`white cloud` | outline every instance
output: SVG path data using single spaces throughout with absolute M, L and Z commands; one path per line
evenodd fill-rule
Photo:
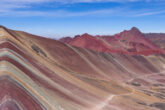
M 164 9 L 162 12 L 162 10 L 160 11 L 154 11 L 142 12 L 134 15 L 134 17 L 140 17 L 144 16 L 157 15 L 165 13 Z
M 27 16 L 48 16 L 61 17 L 65 17 L 82 16 L 103 16 L 112 16 L 110 15 L 117 16 L 127 16 L 131 15 L 131 17 L 138 17 L 143 16 L 154 15 L 164 13 L 164 10 L 163 12 L 161 11 L 143 10 L 140 12 L 128 9 L 126 7 L 109 9 L 104 9 L 91 11 L 77 12 L 71 12 L 64 10 L 49 11 L 31 10 L 31 5 L 33 4 L 37 4 L 49 2 L 56 2 L 69 3 L 86 2 L 90 3 L 97 2 L 131 2 L 142 1 L 140 0 L 0 0 L 0 16 L 20 16 L 18 17 Z M 142 0 L 148 2 L 155 1 L 157 2 L 162 0 Z M 22 9 L 27 9 L 23 11 Z
M 46 2 L 53 1 L 51 0 L 1 0 L 0 2 L 3 3 L 33 3 Z
M 31 3 L 36 3 L 51 2 L 58 2 L 61 3 L 59 2 L 64 3 L 87 3 L 102 2 L 130 2 L 141 1 L 143 0 L 0 0 L 0 4 L 3 3 L 22 3 L 26 4 Z M 145 0 L 147 1 L 149 0 Z
M 81 3 L 79 2 L 83 3 L 88 2 L 88 3 L 99 2 L 118 2 L 125 1 L 123 2 L 130 1 L 136 1 L 134 0 L 0 0 L 0 16 L 14 15 L 19 14 L 20 16 L 27 15 L 25 16 L 30 16 L 30 14 L 33 15 L 37 16 L 50 15 L 53 13 L 53 16 L 62 16 L 59 13 L 59 11 L 53 12 L 43 12 L 39 10 L 33 11 L 31 10 L 31 6 L 32 4 L 36 4 L 36 5 L 38 4 L 45 5 L 41 3 L 45 3 L 55 2 L 64 3 Z M 76 16 L 81 15 L 79 16 L 90 14 L 95 14 L 102 11 L 103 10 L 100 10 L 96 11 L 98 10 L 90 12 L 73 13 L 63 11 L 63 13 L 65 13 L 69 16 Z M 22 9 L 27 9 L 26 11 L 22 11 Z
M 7 14 L 6 11 L 0 11 L 1 12 L 0 16 L 8 16 L 23 17 L 33 16 L 48 17 L 70 17 L 85 16 L 96 16 L 101 15 L 99 16 L 103 15 L 102 16 L 106 15 L 110 15 L 115 11 L 106 9 L 104 10 L 98 10 L 92 11 L 76 12 L 71 12 L 63 10 L 51 11 L 18 11 L 10 10 L 12 11 L 7 11 Z
M 144 1 L 149 1 L 147 0 L 0 0 L 0 10 L 8 9 L 12 9 L 25 8 L 30 7 L 31 4 L 35 4 L 48 3 L 54 2 L 61 3 L 68 3 L 66 4 L 71 3 L 92 3 L 101 2 L 99 3 L 104 2 L 122 2 L 120 3 L 129 2 Z M 156 0 L 151 0 L 154 1 Z

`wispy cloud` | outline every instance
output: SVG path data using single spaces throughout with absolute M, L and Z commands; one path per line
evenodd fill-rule
M 1 12 L 0 16 L 9 16 L 13 17 L 11 16 L 18 17 L 27 17 L 31 16 L 30 17 L 34 16 L 35 18 L 35 16 L 39 17 L 37 16 L 44 17 L 73 17 L 88 16 L 98 16 L 98 15 L 100 16 L 109 15 L 115 12 L 112 10 L 98 10 L 92 11 L 76 12 L 72 12 L 64 10 L 50 11 L 16 11 L 12 10 L 8 11 L 10 10 L 6 11 L 6 10 L 3 11 L 4 10 L 0 11 Z
M 140 1 L 142 0 L 1 0 L 0 2 L 11 2 L 9 3 L 16 2 L 29 3 L 45 2 L 55 2 L 53 1 L 60 2 L 129 2 Z M 147 1 L 149 0 L 145 0 Z
M 17 2 L 22 3 L 34 3 L 45 2 L 49 2 L 54 0 L 1 0 L 0 2 L 3 3 L 19 3 Z
M 155 15 L 164 14 L 165 12 L 165 10 L 161 11 L 163 10 L 159 11 L 151 11 L 153 10 L 146 12 L 142 12 L 134 15 L 132 16 L 137 17 L 148 16 Z
M 139 17 L 144 16 L 155 15 L 165 13 L 165 11 L 160 10 L 156 11 L 152 10 L 148 10 L 136 11 L 129 9 L 125 7 L 118 8 L 104 9 L 89 10 L 78 12 L 69 11 L 64 9 L 48 10 L 49 11 L 34 10 L 32 9 L 32 5 L 36 5 L 38 4 L 43 5 L 46 3 L 56 2 L 57 3 L 87 3 L 106 2 L 119 2 L 123 3 L 128 2 L 135 2 L 139 1 L 152 2 L 152 1 L 156 2 L 160 2 L 163 0 L 0 0 L 0 16 L 16 16 L 20 17 L 35 16 L 41 16 L 45 17 L 49 16 L 58 17 L 67 17 L 86 16 L 120 16 Z M 21 10 L 24 9 L 26 10 Z
M 69 17 L 70 16 L 78 16 L 93 15 L 100 14 L 109 13 L 112 11 L 110 10 L 96 10 L 92 11 L 76 12 L 70 12 L 66 10 L 61 9 L 52 11 L 51 10 L 47 11 L 35 10 L 31 9 L 33 8 L 32 5 L 35 5 L 40 4 L 42 8 L 42 4 L 44 7 L 44 3 L 51 3 L 56 2 L 57 4 L 60 3 L 87 3 L 104 2 L 120 2 L 121 0 L 4 0 L 0 0 L 0 16 L 32 16 L 51 16 L 60 17 L 64 16 L 64 15 Z M 133 0 L 123 0 L 121 1 L 135 1 Z M 22 10 L 23 9 L 25 10 Z
M 82 17 L 86 16 L 91 17 L 105 17 L 109 16 L 109 17 L 113 16 L 118 17 L 138 17 L 149 16 L 163 14 L 165 13 L 165 11 L 160 10 L 156 11 L 152 10 L 143 10 L 139 11 L 131 10 L 123 8 L 113 8 L 111 9 L 104 9 L 88 11 L 74 12 L 66 10 L 60 10 L 50 11 L 30 10 L 23 10 L 25 11 L 17 10 L 10 10 L 6 9 L 8 10 L 3 9 L 5 10 L 0 10 L 0 16 L 18 17 Z

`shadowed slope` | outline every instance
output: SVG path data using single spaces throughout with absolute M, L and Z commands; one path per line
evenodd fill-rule
M 165 34 L 163 33 L 147 33 L 149 34 L 145 34 L 145 36 L 148 40 L 149 39 L 154 43 L 164 49 L 165 49 Z

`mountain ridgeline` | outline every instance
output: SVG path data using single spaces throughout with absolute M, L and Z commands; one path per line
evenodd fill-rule
M 165 43 L 165 40 L 161 40 L 161 38 L 164 39 L 163 35 L 159 35 L 160 39 L 156 40 L 155 38 L 157 38 L 157 34 L 144 34 L 139 31 L 140 30 L 135 27 L 134 27 L 130 30 L 126 30 L 118 34 L 116 34 L 112 36 L 102 36 L 96 35 L 98 36 L 93 36 L 88 34 L 78 35 L 73 38 L 67 37 L 61 38 L 60 41 L 74 46 L 79 47 L 85 48 L 99 52 L 118 53 L 133 55 L 143 55 L 158 54 L 163 53 L 165 52 L 164 49 L 163 43 Z M 160 46 L 159 44 L 160 42 Z M 150 36 L 152 37 L 149 37 Z

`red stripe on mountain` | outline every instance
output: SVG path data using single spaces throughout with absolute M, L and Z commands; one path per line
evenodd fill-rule
M 42 104 L 41 106 L 40 103 L 35 100 L 22 86 L 17 83 L 7 76 L 2 76 L 4 77 L 0 77 L 0 99 L 1 101 L 6 99 L 3 98 L 7 98 L 16 100 L 19 104 L 23 105 L 24 109 L 27 110 L 43 110 L 42 106 L 41 108 Z M 12 108 L 12 110 L 16 110 L 14 109 Z M 9 107 L 8 105 L 7 107 Z
M 75 99 L 70 96 L 67 95 L 61 91 L 54 87 L 49 84 L 49 83 L 42 79 L 37 76 L 27 69 L 20 64 L 16 61 L 6 56 L 2 56 L 4 57 L 0 57 L 0 61 L 7 61 L 11 63 L 21 70 L 22 71 L 34 81 L 41 86 L 42 86 L 48 89 L 53 91 L 58 94 L 64 98 L 68 100 L 70 100 L 74 102 L 83 106 L 87 106 L 86 107 L 89 105 L 84 104 L 79 101 Z M 63 87 L 67 88 L 67 86 L 70 84 L 66 85 Z M 83 95 L 83 94 L 79 94 L 82 95 Z M 62 85 L 64 85 L 63 83 Z M 87 93 L 83 93 L 85 94 Z
M 76 94 L 81 97 L 87 99 L 91 99 L 91 97 L 98 100 L 102 100 L 99 97 L 92 94 L 88 92 L 87 91 L 80 88 L 75 85 L 72 84 L 56 74 L 52 71 L 47 68 L 43 65 L 41 66 L 40 64 L 40 67 L 37 63 L 39 62 L 37 61 L 31 56 L 25 54 L 21 51 L 15 47 L 15 46 L 8 42 L 4 42 L 6 43 L 0 44 L 0 48 L 6 47 L 16 52 L 21 55 L 21 56 L 27 60 L 36 68 L 37 68 L 40 72 L 48 77 L 56 83 L 66 88 L 67 89 L 72 91 L 72 93 Z M 16 60 L 11 59 L 11 61 L 12 61 L 14 65 L 18 63 L 19 62 L 14 61 Z M 19 64 L 21 68 L 22 68 L 26 69 L 21 65 Z

